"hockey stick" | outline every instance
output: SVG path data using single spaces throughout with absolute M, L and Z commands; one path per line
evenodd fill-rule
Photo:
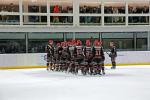
M 111 55 L 107 52 L 106 50 L 106 54 Z
M 111 53 L 109 53 L 106 51 L 105 50 L 106 54 L 108 54 L 109 57 L 111 57 L 110 54 Z

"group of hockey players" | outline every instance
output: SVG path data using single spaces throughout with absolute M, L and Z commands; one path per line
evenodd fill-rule
M 87 39 L 84 46 L 81 40 L 75 40 L 65 41 L 60 43 L 54 44 L 53 40 L 49 40 L 49 43 L 46 48 L 47 54 L 47 70 L 58 71 L 63 71 L 75 74 L 78 74 L 79 70 L 83 75 L 91 74 L 89 75 L 105 75 L 104 60 L 105 60 L 104 51 L 102 46 L 102 42 L 101 41 L 97 39 L 92 43 L 90 39 Z M 115 61 L 112 54 L 110 53 L 109 55 L 112 59 L 113 67 L 111 68 L 115 68 Z

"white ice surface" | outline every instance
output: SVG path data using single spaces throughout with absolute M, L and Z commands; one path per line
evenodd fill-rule
M 105 76 L 92 76 L 74 75 L 62 72 L 47 72 L 46 69 L 36 69 L 14 70 L 0 70 L 0 100 L 150 100 L 150 66 L 137 66 L 139 67 L 132 66 L 128 66 L 126 67 L 122 67 L 118 68 L 115 70 L 110 70 L 110 68 L 107 68 Z

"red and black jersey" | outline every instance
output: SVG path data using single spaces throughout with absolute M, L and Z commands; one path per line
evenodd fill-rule
M 62 58 L 65 59 L 66 59 L 69 54 L 68 47 L 64 46 L 66 47 L 63 47 L 62 54 Z
M 79 63 L 80 64 L 84 59 L 83 51 L 83 47 L 81 46 L 76 46 L 74 52 L 75 61 Z
M 67 47 L 63 47 L 63 52 L 67 52 Z
M 82 55 L 83 54 L 83 50 L 82 46 L 76 46 L 76 54 L 78 55 Z
M 105 59 L 104 54 L 103 48 L 99 46 L 95 46 L 93 49 L 93 51 L 94 57 L 101 58 L 101 59 Z
M 87 57 L 92 57 L 93 55 L 92 48 L 91 47 L 87 47 L 87 45 L 84 49 L 84 55 Z
M 74 56 L 75 48 L 74 46 L 70 46 L 68 47 L 70 54 L 70 56 L 73 57 Z

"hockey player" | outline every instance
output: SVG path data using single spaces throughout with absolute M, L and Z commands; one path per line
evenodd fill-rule
M 70 56 L 70 62 L 68 72 L 70 72 L 74 74 L 76 74 L 75 60 L 76 53 L 75 48 L 76 44 L 76 40 L 71 40 L 70 42 L 69 49 L 70 54 L 69 52 Z
M 55 70 L 58 71 L 59 69 L 60 58 L 62 54 L 61 50 L 62 52 L 62 48 L 60 43 L 59 43 L 57 43 L 55 49 L 55 55 L 54 53 L 55 59 Z
M 67 72 L 68 68 L 69 64 L 68 66 L 70 60 L 69 56 L 70 57 L 69 44 L 67 41 L 65 41 L 63 47 L 62 55 L 63 61 L 63 66 L 64 64 L 63 69 L 63 70 Z
M 67 43 L 67 47 L 66 50 L 67 56 L 66 67 L 66 69 L 67 67 L 66 72 L 68 72 L 70 68 L 70 64 L 72 59 L 71 58 L 71 49 L 70 51 L 71 45 L 71 41 L 67 41 L 66 45 Z
M 75 72 L 77 75 L 79 68 L 81 68 L 81 63 L 82 63 L 84 59 L 83 52 L 83 48 L 82 43 L 79 39 L 78 41 L 77 39 L 75 48 L 74 52 L 75 50 L 74 54 L 75 60 L 77 63 L 75 65 L 76 69 L 75 67 Z
M 47 58 L 47 70 L 52 70 L 53 62 L 54 55 L 54 51 L 53 40 L 49 40 L 49 44 L 46 46 Z
M 87 71 L 89 74 L 89 70 L 91 75 L 93 72 L 91 63 L 93 59 L 93 54 L 91 45 L 91 41 L 90 40 L 86 40 L 86 45 L 83 50 L 85 59 L 85 62 L 87 62 L 87 66 L 84 68 L 84 72 L 86 75 Z
M 65 61 L 67 57 L 66 56 L 66 51 L 65 53 L 66 49 L 66 45 L 65 42 L 61 42 L 61 46 L 59 50 L 60 62 L 59 72 L 60 71 L 64 71 L 65 67 Z
M 69 49 L 73 46 L 70 44 L 72 44 L 69 40 L 67 43 L 67 61 L 70 62 L 71 60 L 71 50 Z
M 93 61 L 96 62 L 97 66 L 97 69 L 96 69 L 94 74 L 100 74 L 101 76 L 101 69 L 102 71 L 103 76 L 105 74 L 104 67 L 104 58 L 105 60 L 103 49 L 101 46 L 101 42 L 99 40 L 95 40 L 94 42 L 94 46 L 93 51 L 94 57 Z
M 102 45 L 102 41 L 99 41 L 99 45 L 101 46 L 101 56 L 102 58 L 101 62 L 101 66 L 102 74 L 105 75 L 105 69 L 104 64 L 105 58 L 104 51 Z
M 57 47 L 58 49 L 57 54 L 58 52 L 58 67 L 57 71 L 61 71 L 62 70 L 63 60 L 63 48 L 64 44 L 65 43 L 61 42 L 59 47 Z
M 110 52 L 109 56 L 111 59 L 112 65 L 111 69 L 116 69 L 116 61 L 117 53 L 116 48 L 114 44 L 114 42 L 110 42 Z

